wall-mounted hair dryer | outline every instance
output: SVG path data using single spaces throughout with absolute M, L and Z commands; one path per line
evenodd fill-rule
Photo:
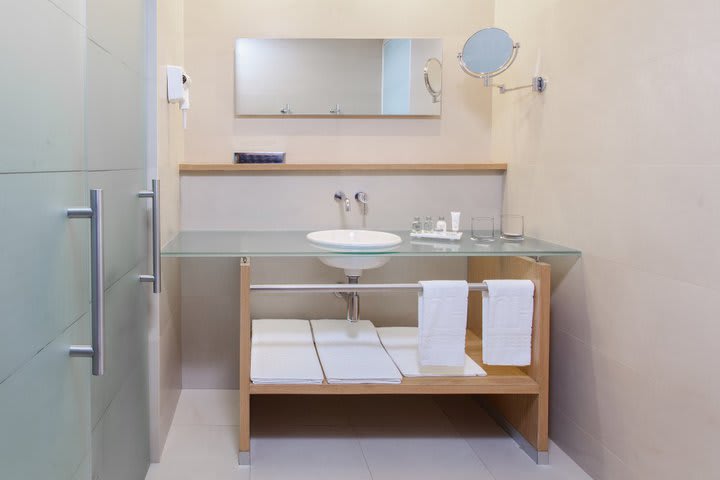
M 187 129 L 187 111 L 190 106 L 189 88 L 191 85 L 191 79 L 181 66 L 167 65 L 167 77 L 168 103 L 179 103 L 183 118 L 183 127 Z

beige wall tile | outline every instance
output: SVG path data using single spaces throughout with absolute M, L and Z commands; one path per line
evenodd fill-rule
M 505 26 L 522 46 L 517 62 L 502 78 L 507 84 L 524 83 L 538 71 L 550 78 L 550 87 L 542 96 L 528 92 L 493 96 L 493 160 L 509 162 L 505 207 L 527 215 L 529 233 L 583 250 L 582 261 L 553 260 L 552 437 L 597 479 L 712 478 L 718 474 L 707 445 L 713 442 L 709 432 L 716 427 L 720 389 L 710 370 L 715 352 L 718 282 L 720 226 L 712 220 L 720 209 L 718 138 L 714 120 L 720 100 L 711 81 L 720 66 L 718 48 L 720 34 L 713 24 L 720 16 L 718 2 L 702 1 L 688 8 L 666 1 L 612 2 L 556 0 L 532 2 L 505 0 L 496 4 L 496 24 Z
M 160 230 L 161 244 L 166 244 L 176 235 L 180 227 L 180 191 L 178 165 L 184 161 L 184 136 L 180 111 L 177 105 L 167 103 L 166 65 L 182 65 L 184 61 L 183 15 L 183 0 L 156 0 L 156 30 L 149 40 L 150 45 L 155 44 L 157 59 L 155 95 L 157 102 L 154 120 L 155 135 L 150 136 L 150 152 L 148 162 L 148 177 L 160 179 Z M 151 460 L 159 461 L 178 400 L 181 384 L 180 260 L 164 258 L 162 262 L 162 291 L 160 295 L 151 295 L 150 334 L 149 360 L 150 364 L 150 381 L 149 390 L 151 414 Z

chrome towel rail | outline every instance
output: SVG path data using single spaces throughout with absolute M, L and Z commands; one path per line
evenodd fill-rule
M 265 284 L 251 285 L 249 289 L 253 292 L 287 292 L 310 293 L 321 293 L 325 292 L 334 293 L 375 292 L 380 293 L 390 291 L 398 291 L 421 292 L 422 286 L 418 283 L 398 283 L 396 284 Z M 487 291 L 488 287 L 485 283 L 469 283 L 469 291 Z

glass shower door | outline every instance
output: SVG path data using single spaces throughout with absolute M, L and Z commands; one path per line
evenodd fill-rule
M 105 0 L 100 2 L 32 0 L 4 1 L 0 18 L 0 60 L 4 66 L 0 81 L 0 216 L 0 459 L 0 477 L 4 480 L 143 480 L 149 464 L 147 378 L 147 299 L 152 287 L 139 281 L 140 274 L 147 274 L 147 200 L 137 194 L 146 189 L 145 52 L 145 1 L 136 0 Z M 90 207 L 90 189 L 103 190 L 104 284 L 91 302 L 91 222 L 81 210 L 76 218 L 68 218 L 67 209 Z M 94 359 L 70 356 L 71 345 L 92 346 L 92 309 L 104 298 L 104 376 L 92 376 Z M 91 354 L 87 347 L 79 353 Z
M 67 208 L 89 206 L 88 183 L 84 154 L 84 117 L 85 47 L 84 8 L 75 2 L 64 2 L 65 10 L 46 0 L 10 0 L 3 3 L 0 19 L 0 61 L 4 68 L 0 80 L 0 202 L 0 410 L 0 477 L 4 480 L 67 479 L 89 479 L 91 467 L 91 384 L 90 359 L 69 357 L 70 345 L 89 345 L 91 341 L 90 286 L 90 223 L 85 219 L 68 219 Z

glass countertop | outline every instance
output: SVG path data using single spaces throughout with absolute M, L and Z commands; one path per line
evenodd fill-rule
M 493 242 L 485 243 L 472 240 L 469 231 L 464 231 L 461 241 L 411 239 L 408 231 L 391 231 L 403 239 L 403 243 L 387 251 L 334 251 L 315 246 L 306 239 L 307 231 L 182 231 L 162 249 L 162 255 L 169 257 L 282 257 L 366 255 L 413 256 L 526 256 L 533 257 L 556 256 L 580 256 L 581 252 L 575 249 L 528 237 L 521 241 L 496 238 Z

